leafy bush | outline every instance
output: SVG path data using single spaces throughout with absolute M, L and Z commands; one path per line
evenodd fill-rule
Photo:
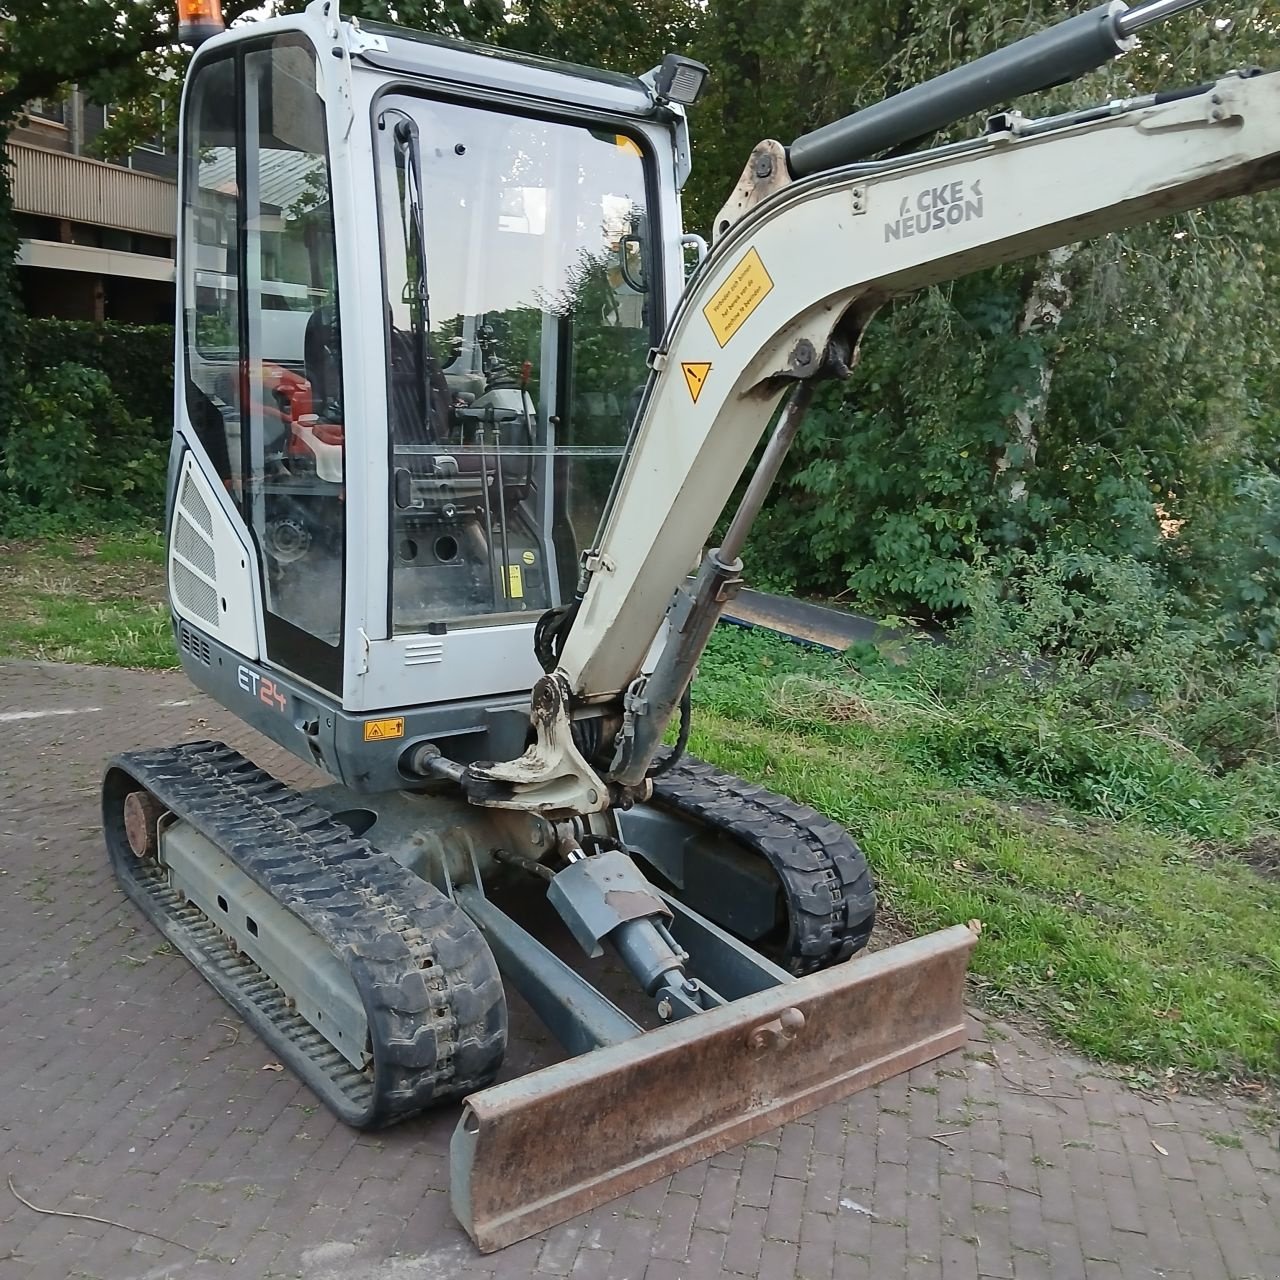
M 1187 559 L 1194 557 L 1198 571 L 1212 575 L 1219 587 L 1215 613 L 1217 625 L 1225 641 L 1235 648 L 1270 653 L 1280 650 L 1280 476 L 1268 468 L 1253 466 L 1242 470 L 1234 482 L 1226 508 L 1218 522 L 1205 535 L 1192 531 L 1202 545 L 1190 544 Z
M 157 439 L 167 441 L 172 426 L 174 329 L 167 325 L 143 326 L 106 322 L 99 323 L 53 319 L 26 319 L 19 324 L 19 350 L 26 368 L 34 375 L 53 370 L 67 362 L 102 371 L 125 410 L 135 419 L 150 419 Z
M 1109 725 L 1136 725 L 1168 737 L 1213 770 L 1223 772 L 1280 760 L 1280 659 L 1253 649 L 1223 646 L 1224 619 L 1197 622 L 1175 614 L 1176 602 L 1152 567 L 1130 559 L 1070 554 L 1038 558 L 1019 556 L 1016 570 L 1000 580 L 983 565 L 971 573 L 969 617 L 955 628 L 950 652 L 925 656 L 922 662 L 948 694 L 977 693 L 996 672 L 1018 669 L 1023 684 L 1036 686 L 1036 699 L 1065 713 L 1084 712 Z
M 36 375 L 19 386 L 11 421 L 0 425 L 0 533 L 19 536 L 49 532 L 54 528 L 158 516 L 163 508 L 165 449 L 156 439 L 150 420 L 129 415 L 103 372 L 68 362 Z
M 1107 819 L 1126 819 L 1204 839 L 1237 842 L 1280 817 L 1280 734 L 1277 727 L 1280 659 L 1242 661 L 1221 649 L 1216 632 L 1174 618 L 1154 569 L 1133 559 L 1074 553 L 1036 557 L 1018 554 L 1011 573 L 999 574 L 988 562 L 968 571 L 963 584 L 972 611 L 942 645 L 917 639 L 883 654 L 865 648 L 839 657 L 793 646 L 761 633 L 718 632 L 695 687 L 701 703 L 725 715 L 804 730 L 835 743 L 854 742 L 878 751 L 888 748 L 921 770 L 1004 799 L 1033 796 Z
M 1003 573 L 985 560 L 966 570 L 962 579 L 969 604 L 969 614 L 953 627 L 951 654 L 939 666 L 938 679 L 951 682 L 948 693 L 972 693 L 994 673 L 1015 667 L 1030 679 L 1038 676 L 1058 700 L 1099 708 L 1162 705 L 1182 692 L 1184 669 L 1204 644 L 1207 637 L 1171 614 L 1169 596 L 1152 566 L 1125 556 L 1114 558 L 1087 552 L 1046 553 L 1036 556 L 1016 551 L 1006 561 Z
M 1058 270 L 1045 258 L 985 272 L 890 303 L 869 323 L 851 379 L 817 397 L 749 547 L 748 568 L 807 594 L 860 598 L 876 608 L 948 622 L 970 609 L 968 567 L 987 562 L 1000 576 L 1017 571 L 1019 555 L 1079 554 L 1148 565 L 1159 592 L 1172 592 L 1169 613 L 1217 630 L 1230 642 L 1272 649 L 1280 638 L 1280 405 L 1275 396 L 1280 359 L 1275 326 L 1277 288 L 1270 237 L 1280 235 L 1280 203 L 1264 198 L 1241 206 L 1227 204 L 1074 249 Z M 1057 309 L 1029 305 L 1051 295 Z M 1222 342 L 1204 343 L 1206 332 L 1224 333 Z
M 1011 689 L 964 707 L 955 717 L 919 724 L 910 732 L 908 745 L 955 781 L 1003 797 L 1036 796 L 1062 803 L 1077 811 L 1111 819 L 1133 819 L 1158 828 L 1180 830 L 1201 838 L 1244 840 L 1251 828 L 1250 818 L 1240 806 L 1237 788 L 1225 783 L 1171 737 L 1153 726 L 1135 725 L 1122 728 L 1021 698 Z

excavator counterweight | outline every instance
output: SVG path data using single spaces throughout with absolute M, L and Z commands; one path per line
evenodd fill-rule
M 194 742 L 116 757 L 102 785 L 105 842 L 124 890 L 280 1057 L 346 1124 L 371 1129 L 461 1101 L 452 1150 L 453 1208 L 480 1249 L 493 1250 L 964 1043 L 964 972 L 979 929 L 962 923 L 868 955 L 876 898 L 864 851 L 829 817 L 687 755 L 691 680 L 713 627 L 742 584 L 744 540 L 820 381 L 845 376 L 877 308 L 893 296 L 1184 208 L 1280 185 L 1280 75 L 1240 75 L 1036 121 L 1008 112 L 971 139 L 902 154 L 905 147 L 969 114 L 1079 75 L 1129 47 L 1136 29 L 1191 6 L 1191 0 L 1107 4 L 793 142 L 762 141 L 706 242 L 683 233 L 679 197 L 691 159 L 685 113 L 707 69 L 675 54 L 638 79 L 342 19 L 336 0 L 225 31 L 213 0 L 184 0 L 182 33 L 199 44 L 184 85 L 180 135 L 179 346 L 169 487 L 168 583 L 178 654 L 193 683 L 333 781 L 298 793 L 220 742 Z M 565 1059 L 518 1079 L 503 1079 L 508 990 L 518 992 L 564 1049 Z M 785 407 L 720 547 L 704 545 L 782 399 Z M 686 277 L 686 249 L 706 255 Z

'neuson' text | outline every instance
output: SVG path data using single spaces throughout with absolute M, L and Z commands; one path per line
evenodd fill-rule
M 932 231 L 983 217 L 983 196 L 979 181 L 975 181 L 966 192 L 964 182 L 956 181 L 941 186 L 925 188 L 912 197 L 902 197 L 897 219 L 884 223 L 884 242 L 923 235 Z

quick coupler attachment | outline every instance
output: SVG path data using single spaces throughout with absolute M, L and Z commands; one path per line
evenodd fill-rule
M 783 982 L 700 1014 L 620 1041 L 469 1096 L 451 1144 L 451 1193 L 454 1212 L 481 1251 L 493 1251 L 963 1045 L 966 1038 L 963 997 L 965 971 L 976 934 L 958 925 L 793 981 Z
M 611 943 L 647 995 L 655 1000 L 658 1014 L 666 1023 L 725 1004 L 721 996 L 684 971 L 690 955 L 681 948 L 667 927 L 673 913 L 627 854 L 615 848 L 587 856 L 579 856 L 552 878 L 547 896 L 588 956 L 601 956 L 603 940 Z

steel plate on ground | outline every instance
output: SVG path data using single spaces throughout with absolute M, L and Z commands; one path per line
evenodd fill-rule
M 975 934 L 960 925 L 741 999 L 714 1010 L 470 1095 L 450 1147 L 453 1210 L 482 1252 L 499 1249 L 763 1132 L 956 1048 L 966 1041 L 963 1001 L 964 977 Z

